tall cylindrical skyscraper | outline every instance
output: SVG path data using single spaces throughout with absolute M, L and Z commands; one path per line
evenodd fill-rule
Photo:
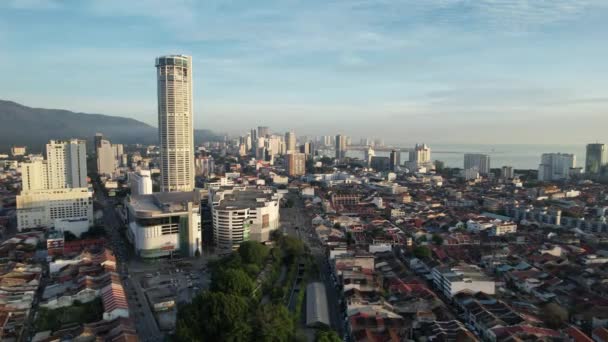
M 193 129 L 192 72 L 192 61 L 191 56 L 177 55 L 160 56 L 156 59 L 158 96 L 158 122 L 161 162 L 161 192 L 190 191 L 194 190 L 194 152 Z

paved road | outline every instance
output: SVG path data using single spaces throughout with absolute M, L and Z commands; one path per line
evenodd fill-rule
M 339 303 L 340 295 L 336 289 L 330 275 L 331 274 L 324 249 L 313 233 L 311 223 L 311 219 L 306 213 L 304 207 L 303 202 L 299 196 L 291 193 L 286 196 L 294 201 L 294 206 L 291 208 L 281 208 L 281 224 L 283 232 L 291 236 L 301 239 L 310 249 L 313 256 L 316 261 L 319 268 L 320 279 L 325 285 L 332 328 L 338 332 L 341 337 L 343 333 L 343 321 L 341 307 Z
M 135 277 L 128 278 L 129 271 L 128 266 L 128 262 L 132 252 L 128 244 L 120 233 L 120 228 L 124 225 L 115 210 L 114 201 L 106 196 L 97 182 L 93 182 L 95 187 L 95 198 L 98 204 L 102 207 L 103 213 L 103 221 L 109 243 L 117 258 L 117 267 L 119 272 L 123 278 L 123 282 L 128 299 L 130 315 L 134 320 L 138 335 L 143 342 L 150 342 L 163 341 L 164 337 L 159 329 L 150 307 L 147 302 L 144 292 Z

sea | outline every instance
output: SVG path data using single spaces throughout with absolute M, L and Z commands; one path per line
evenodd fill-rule
M 443 161 L 447 167 L 455 167 L 462 168 L 464 163 L 464 153 L 481 153 L 490 155 L 491 168 L 499 168 L 503 166 L 511 166 L 517 169 L 537 169 L 540 162 L 541 155 L 544 153 L 567 153 L 576 155 L 576 166 L 584 167 L 585 153 L 586 146 L 584 144 L 578 145 L 554 145 L 532 144 L 432 144 L 427 144 L 431 149 L 431 159 Z M 364 151 L 351 150 L 346 153 L 346 157 L 363 158 Z M 409 159 L 409 152 L 404 150 L 401 154 L 401 162 L 403 163 Z M 375 155 L 380 156 L 389 156 L 390 152 L 380 151 L 375 151 Z

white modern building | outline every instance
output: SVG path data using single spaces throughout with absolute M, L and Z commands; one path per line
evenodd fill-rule
M 71 188 L 80 188 L 87 187 L 86 141 L 78 139 L 69 139 L 71 140 L 61 141 L 52 140 L 46 145 L 47 159 L 47 167 L 48 189 Z
M 46 161 L 42 160 L 36 160 L 21 164 L 22 191 L 37 190 L 48 189 L 48 166 Z
M 271 232 L 279 228 L 279 208 L 280 194 L 271 188 L 239 187 L 235 186 L 230 188 L 223 188 L 210 191 L 210 201 L 213 223 L 214 244 L 221 249 L 230 250 L 238 248 L 239 243 L 250 240 L 264 242 L 269 240 Z
M 28 190 L 62 189 L 67 188 L 87 188 L 86 142 L 83 140 L 73 139 L 68 141 L 59 141 L 51 140 L 46 146 L 46 160 L 35 160 L 21 165 L 22 173 L 22 190 Z
M 433 285 L 448 298 L 452 298 L 456 294 L 463 291 L 468 291 L 473 293 L 482 292 L 488 294 L 495 294 L 495 281 L 483 274 L 480 268 L 476 266 L 461 263 L 453 267 L 445 266 L 438 266 L 432 269 Z
M 190 56 L 177 55 L 161 56 L 156 59 L 158 99 L 158 118 L 161 165 L 161 192 L 186 191 L 192 191 L 195 185 L 194 168 L 193 114 L 192 83 L 192 60 Z
M 570 178 L 570 170 L 576 167 L 576 158 L 574 154 L 554 153 L 546 153 L 541 155 L 541 163 L 539 164 L 538 175 L 538 181 L 551 181 L 564 180 Z
M 88 191 L 86 156 L 86 144 L 84 140 L 72 139 L 65 141 L 58 141 L 52 140 L 46 145 L 47 159 L 43 160 L 37 159 L 21 165 L 22 192 L 16 197 L 18 229 L 20 230 L 41 227 L 61 227 L 78 235 L 93 224 L 92 193 Z
M 409 160 L 407 164 L 409 168 L 424 167 L 431 165 L 431 148 L 425 144 L 416 144 L 413 150 L 409 151 Z
M 490 156 L 485 154 L 480 154 L 474 153 L 476 154 L 464 154 L 464 170 L 475 169 L 479 172 L 480 175 L 487 176 L 490 171 Z
M 145 195 L 132 195 L 128 198 L 127 205 L 128 236 L 135 247 L 137 254 L 143 258 L 154 258 L 178 254 L 182 256 L 194 256 L 197 251 L 202 252 L 201 216 L 200 212 L 201 194 L 198 190 L 189 192 L 164 192 Z
M 514 170 L 512 166 L 503 166 L 501 170 L 501 178 L 505 180 L 512 179 L 516 178 L 515 177 Z
M 93 212 L 92 193 L 86 188 L 65 188 L 61 189 L 53 189 L 31 190 L 23 191 L 16 197 L 18 229 L 19 230 L 41 227 L 54 227 L 59 224 L 59 221 L 63 221 L 61 226 L 66 227 L 67 221 L 78 222 L 78 226 L 82 226 L 82 221 L 86 219 L 87 227 L 90 227 L 93 223 Z M 80 230 L 75 232 L 75 236 L 82 232 Z
M 371 166 L 371 161 L 374 156 L 375 156 L 375 152 L 372 146 L 368 146 L 367 150 L 364 151 L 364 162 L 365 160 L 367 167 Z
M 263 140 L 264 142 L 264 146 L 268 152 L 272 156 L 285 154 L 286 146 L 286 145 L 283 140 L 283 137 L 278 135 L 270 135 L 272 136 L 268 136 Z
M 115 173 L 117 166 L 117 156 L 115 147 L 111 143 L 108 139 L 104 138 L 100 133 L 97 133 L 95 137 L 95 147 L 97 163 L 97 172 L 101 175 L 111 176 Z
M 129 173 L 129 180 L 131 192 L 131 195 L 149 195 L 153 193 L 153 186 L 151 176 L 151 170 L 141 170 L 137 172 Z

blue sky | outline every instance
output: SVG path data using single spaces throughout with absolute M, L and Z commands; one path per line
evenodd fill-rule
M 388 142 L 521 143 L 584 143 L 597 140 L 608 142 L 608 43 L 608 1 L 602 0 L 373 0 L 245 1 L 183 0 L 1 0 L 0 5 L 0 97 L 33 106 L 126 116 L 156 125 L 155 56 L 178 53 L 194 56 L 195 127 L 236 134 L 256 125 L 267 125 L 278 132 L 294 128 L 300 135 L 334 134 L 338 131 L 355 136 L 384 136 Z

